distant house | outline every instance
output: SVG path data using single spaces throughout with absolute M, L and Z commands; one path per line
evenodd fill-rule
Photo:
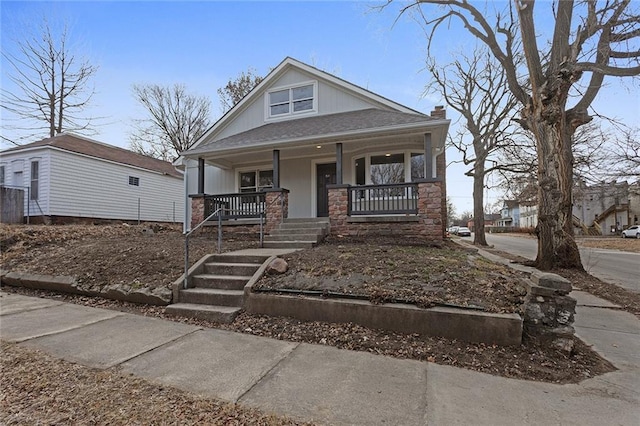
M 523 201 L 519 203 L 519 222 L 521 227 L 528 228 L 536 228 L 538 221 L 538 207 L 537 202 L 533 201 Z
M 34 221 L 53 222 L 63 222 L 98 219 L 136 221 L 183 222 L 183 187 L 182 174 L 172 164 L 145 156 L 120 148 L 72 134 L 62 134 L 55 137 L 5 150 L 0 153 L 0 185 L 24 190 L 24 214 Z
M 501 216 L 496 222 L 496 226 L 501 227 L 511 227 L 516 228 L 520 227 L 520 215 L 519 202 L 516 200 L 505 200 L 502 207 L 500 215 Z
M 417 236 L 425 239 L 442 240 L 446 230 L 445 142 L 449 126 L 443 107 L 436 107 L 428 116 L 292 58 L 286 58 L 257 86 L 181 156 L 177 163 L 186 166 L 186 194 L 191 200 L 186 222 L 194 226 L 221 207 L 239 224 L 261 214 L 265 214 L 267 233 L 285 219 L 327 221 L 331 233 L 343 235 L 394 234 Z
M 638 182 L 631 184 L 627 182 L 603 182 L 593 185 L 589 185 L 579 181 L 573 191 L 573 213 L 578 232 L 602 235 L 614 235 L 631 225 L 637 223 L 640 215 L 640 186 Z

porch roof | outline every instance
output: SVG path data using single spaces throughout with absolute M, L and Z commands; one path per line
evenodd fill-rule
M 261 146 L 281 145 L 293 143 L 343 138 L 347 139 L 379 132 L 400 131 L 423 128 L 432 128 L 444 126 L 444 132 L 434 139 L 434 146 L 439 146 L 444 143 L 449 120 L 434 118 L 427 115 L 376 109 L 368 109 L 268 123 L 259 127 L 218 140 L 214 140 L 182 153 L 185 157 L 193 157 L 203 154 L 217 153 Z

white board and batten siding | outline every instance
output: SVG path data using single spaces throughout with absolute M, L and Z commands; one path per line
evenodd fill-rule
M 136 167 L 60 150 L 51 150 L 51 188 L 50 215 L 95 218 L 168 222 L 182 222 L 184 217 L 183 202 L 183 183 L 181 178 L 175 177 Z
M 281 87 L 289 87 L 300 84 L 311 83 L 317 84 L 317 113 L 299 117 L 305 117 L 338 113 L 373 108 L 383 108 L 382 105 L 359 96 L 352 92 L 347 92 L 326 81 L 300 71 L 291 69 L 265 89 L 262 94 L 221 130 L 212 136 L 216 139 L 220 139 L 258 127 L 275 120 L 269 120 L 265 117 L 267 110 L 266 101 L 269 91 L 276 90 Z M 289 116 L 283 119 L 297 119 Z

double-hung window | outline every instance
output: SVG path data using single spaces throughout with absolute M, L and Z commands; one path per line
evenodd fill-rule
M 314 83 L 274 90 L 268 93 L 268 115 L 270 118 L 297 114 L 314 111 L 316 86 Z
M 240 172 L 240 192 L 244 193 L 247 192 L 257 192 L 273 187 L 273 170 L 259 170 L 257 171 Z

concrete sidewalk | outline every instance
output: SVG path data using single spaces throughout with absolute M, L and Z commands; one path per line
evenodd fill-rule
M 256 407 L 269 411 L 324 424 L 448 425 L 453 424 L 496 425 L 545 424 L 582 425 L 640 425 L 640 321 L 633 315 L 611 308 L 611 304 L 586 293 L 572 292 L 578 303 L 575 327 L 577 334 L 616 366 L 618 371 L 570 385 L 560 385 L 514 380 L 437 364 L 392 358 L 316 345 L 294 343 L 213 329 L 208 329 L 147 317 L 0 292 L 0 338 L 42 350 L 54 356 L 84 365 L 104 369 L 117 367 L 128 373 L 199 394 Z

